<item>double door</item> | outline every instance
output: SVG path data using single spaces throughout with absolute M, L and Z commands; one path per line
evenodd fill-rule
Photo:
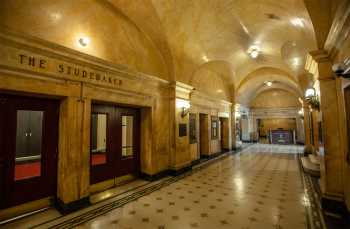
M 4 94 L 0 94 L 0 208 L 6 208 L 27 202 L 51 196 L 55 196 L 56 190 L 57 164 L 58 115 L 58 101 L 49 99 L 16 96 Z
M 92 184 L 129 174 L 138 174 L 140 166 L 139 141 L 139 110 L 137 109 L 111 105 L 93 104 L 91 118 L 91 129 L 90 154 L 91 174 L 90 178 Z

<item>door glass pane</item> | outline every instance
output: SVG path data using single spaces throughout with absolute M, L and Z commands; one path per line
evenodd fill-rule
M 133 156 L 133 116 L 122 116 L 122 157 L 128 157 Z
M 107 138 L 107 114 L 92 114 L 91 119 L 91 163 L 92 165 L 96 165 L 105 164 L 107 161 L 106 153 L 107 151 L 106 136 Z
M 44 112 L 42 111 L 18 110 L 17 113 L 16 145 L 15 164 L 15 174 L 14 179 L 16 180 L 29 179 L 27 178 L 37 177 L 41 175 L 41 165 L 42 143 L 42 132 Z

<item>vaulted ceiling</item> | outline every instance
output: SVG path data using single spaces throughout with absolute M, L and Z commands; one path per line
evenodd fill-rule
M 174 70 L 177 79 L 186 83 L 198 66 L 211 61 L 225 61 L 232 71 L 229 76 L 237 89 L 244 88 L 246 83 L 255 89 L 268 80 L 274 80 L 280 85 L 295 89 L 298 94 L 297 76 L 303 69 L 306 52 L 316 49 L 316 43 L 311 21 L 305 6 L 303 0 L 214 0 L 155 0 L 141 1 L 112 0 L 111 3 L 124 12 L 160 44 L 160 48 L 165 58 L 173 61 L 171 66 Z M 248 50 L 253 45 L 259 46 L 261 54 L 255 59 L 249 55 Z M 250 95 L 243 95 L 247 93 L 238 92 L 243 103 Z M 252 81 L 245 80 L 248 76 Z M 138 13 L 141 7 L 143 13 Z M 260 85 L 250 85 L 255 82 Z M 252 79 L 257 77 L 261 80 Z
M 306 52 L 318 49 L 313 26 L 304 0 L 131 0 L 93 0 L 57 1 L 41 0 L 39 6 L 28 0 L 4 0 L 0 7 L 0 23 L 8 27 L 88 53 L 168 80 L 176 80 L 191 84 L 198 75 L 199 69 L 206 67 L 215 75 L 232 87 L 228 87 L 223 90 L 234 90 L 239 103 L 247 103 L 259 91 L 264 91 L 265 81 L 272 81 L 275 87 L 293 91 L 296 96 L 301 94 L 297 75 L 302 75 Z M 76 46 L 77 32 L 90 35 L 92 48 L 80 48 Z M 252 58 L 247 51 L 253 46 L 259 47 L 260 55 L 256 58 Z

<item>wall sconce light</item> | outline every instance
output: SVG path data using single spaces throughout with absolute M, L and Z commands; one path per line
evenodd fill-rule
M 305 99 L 307 100 L 313 98 L 315 95 L 316 97 L 316 92 L 314 88 L 308 88 L 305 92 Z
M 235 114 L 236 119 L 240 119 L 241 117 L 241 113 L 236 111 Z
M 190 101 L 182 99 L 176 99 L 176 107 L 182 109 L 181 116 L 182 118 L 186 116 L 189 113 L 190 109 Z
M 305 100 L 310 104 L 312 108 L 319 110 L 320 104 L 320 102 L 318 96 L 316 94 L 316 90 L 313 88 L 308 88 L 305 92 Z

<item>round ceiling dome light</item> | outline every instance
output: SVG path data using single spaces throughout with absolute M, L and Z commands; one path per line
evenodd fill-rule
M 296 27 L 300 27 L 302 28 L 304 27 L 304 23 L 302 18 L 294 18 L 290 20 L 291 24 Z
M 253 59 L 254 57 L 254 59 L 258 57 L 259 53 L 259 51 L 257 50 L 253 50 L 250 54 Z
M 254 59 L 255 59 L 259 56 L 260 52 L 260 50 L 259 46 L 255 45 L 251 45 L 253 46 L 250 46 L 248 50 L 248 54 Z
M 281 56 L 284 62 L 293 70 L 298 72 L 298 71 L 302 70 L 302 66 L 304 65 L 305 61 L 305 57 L 307 53 L 307 49 L 302 41 L 287 41 L 282 45 L 281 50 Z
M 90 39 L 87 37 L 81 37 L 78 41 L 81 46 L 85 47 L 90 43 Z

